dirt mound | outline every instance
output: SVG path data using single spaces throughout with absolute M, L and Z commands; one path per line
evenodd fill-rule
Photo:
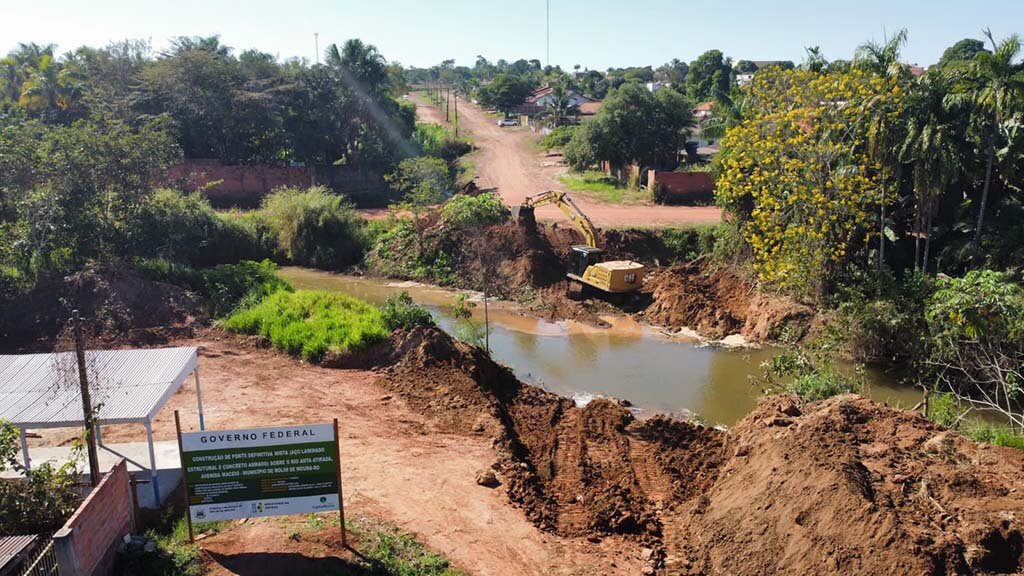
M 802 407 L 789 397 L 768 398 L 730 433 L 661 416 L 642 421 L 614 400 L 598 399 L 581 408 L 571 401 L 517 381 L 510 371 L 494 363 L 477 349 L 455 341 L 438 330 L 420 328 L 396 338 L 397 362 L 386 373 L 385 384 L 447 432 L 493 437 L 497 458 L 494 467 L 510 498 L 542 529 L 573 536 L 630 535 L 651 548 L 649 565 L 670 574 L 790 574 L 831 573 L 883 574 L 1011 574 L 1024 568 L 1024 542 L 1020 525 L 1024 512 L 1024 454 L 1012 450 L 979 445 L 943 429 L 916 414 L 884 407 L 857 396 L 846 396 Z
M 765 341 L 777 339 L 787 330 L 798 338 L 805 333 L 815 313 L 812 309 L 785 297 L 763 293 L 751 282 L 745 280 L 727 267 L 713 267 L 702 260 L 653 270 L 646 280 L 643 290 L 650 298 L 652 303 L 641 315 L 650 323 L 673 329 L 688 328 L 713 338 L 721 338 L 730 334 L 740 333 L 750 341 Z
M 180 329 L 187 329 L 203 314 L 200 300 L 180 287 L 142 279 L 121 264 L 103 263 L 90 265 L 78 272 L 65 277 L 55 277 L 39 283 L 32 291 L 16 297 L 0 319 L 0 332 L 13 339 L 53 338 L 62 331 L 73 309 L 79 310 L 88 334 L 107 338 L 145 342 L 162 339 L 160 333 L 165 330 L 169 334 L 180 335 Z
M 700 498 L 688 504 L 678 523 L 678 540 L 665 542 L 674 566 L 693 574 L 786 574 L 811 573 L 880 574 L 1012 574 L 1024 569 L 1024 542 L 1020 525 L 1024 516 L 1024 453 L 1010 449 L 980 445 L 941 428 L 915 413 L 891 409 L 852 394 L 805 407 L 803 414 L 789 398 L 769 398 L 730 432 L 726 448 L 730 456 L 719 471 L 717 483 Z

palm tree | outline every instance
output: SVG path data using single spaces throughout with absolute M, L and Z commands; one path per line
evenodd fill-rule
M 951 122 L 943 100 L 949 88 L 947 78 L 940 73 L 930 73 L 921 77 L 915 90 L 911 91 L 906 102 L 906 135 L 899 149 L 899 160 L 911 164 L 915 204 L 915 267 L 927 273 L 933 221 L 937 200 L 961 173 L 962 165 L 957 128 Z M 923 256 L 921 252 L 920 240 L 923 235 L 925 239 Z
M 81 87 L 77 80 L 74 67 L 61 66 L 50 55 L 43 55 L 22 85 L 19 101 L 29 110 L 58 109 L 65 110 L 81 95 Z
M 578 113 L 579 107 L 571 103 L 572 102 L 571 95 L 564 81 L 560 81 L 553 86 L 551 94 L 553 100 L 547 106 L 554 119 L 554 126 L 559 126 L 565 117 Z
M 802 63 L 801 68 L 813 72 L 819 73 L 823 72 L 828 65 L 828 63 L 821 51 L 819 46 L 814 46 L 812 47 L 805 47 L 806 57 L 804 62 Z
M 904 76 L 909 73 L 906 66 L 900 62 L 901 47 L 907 42 L 907 29 L 901 29 L 890 39 L 881 44 L 873 42 L 868 42 L 858 47 L 855 53 L 854 66 L 883 76 Z
M 869 151 L 876 159 L 881 167 L 882 197 L 880 202 L 879 241 L 879 266 L 884 265 L 885 257 L 887 190 L 887 177 L 891 176 L 897 162 L 893 152 L 893 144 L 899 138 L 895 131 L 899 128 L 889 121 L 889 111 L 886 106 L 879 106 L 875 99 L 870 99 L 866 104 L 868 123 L 868 143 Z M 886 77 L 893 77 L 903 81 L 909 80 L 909 70 L 900 61 L 900 50 L 907 40 L 907 29 L 901 29 L 890 39 L 881 44 L 869 41 L 857 48 L 854 60 L 855 67 Z
M 0 59 L 0 89 L 2 89 L 3 99 L 13 102 L 17 102 L 21 95 L 21 88 L 25 78 L 24 69 L 13 55 Z
M 971 108 L 980 116 L 981 122 L 985 125 L 987 157 L 982 195 L 972 245 L 976 249 L 980 241 L 991 184 L 991 180 L 998 142 L 1005 123 L 1024 110 L 1024 70 L 1015 62 L 1021 51 L 1021 39 L 1015 34 L 997 44 L 990 30 L 986 30 L 985 34 L 992 46 L 992 52 L 978 52 L 973 60 L 958 62 L 950 66 L 949 72 L 953 81 L 953 89 L 944 102 L 950 107 L 964 106 Z
M 716 90 L 713 107 L 713 114 L 704 121 L 701 126 L 701 134 L 705 139 L 716 140 L 723 138 L 728 129 L 740 125 L 743 121 L 748 109 L 747 99 L 740 93 L 731 95 Z
M 325 52 L 325 61 L 327 65 L 340 72 L 347 83 L 354 84 L 349 87 L 371 96 L 381 96 L 387 85 L 388 78 L 385 58 L 380 53 L 374 45 L 364 43 L 361 39 L 349 39 L 339 48 L 335 43 L 328 46 Z

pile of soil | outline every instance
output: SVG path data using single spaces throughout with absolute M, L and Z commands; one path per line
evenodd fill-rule
M 539 528 L 564 535 L 598 538 L 611 534 L 628 535 L 649 548 L 649 568 L 675 574 L 807 574 L 812 573 L 905 574 L 1011 574 L 1024 568 L 1024 454 L 1015 450 L 976 444 L 911 412 L 893 410 L 853 394 L 801 407 L 792 397 L 770 397 L 730 432 L 660 416 L 640 421 L 616 400 L 598 399 L 581 408 L 569 400 L 521 382 L 477 349 L 455 341 L 436 329 L 420 328 L 396 337 L 397 362 L 386 371 L 384 384 L 448 433 L 488 435 L 497 451 L 494 467 L 509 496 Z
M 672 329 L 689 328 L 709 337 L 719 339 L 731 334 L 742 334 L 748 341 L 761 342 L 779 339 L 784 330 L 797 339 L 806 333 L 814 318 L 814 310 L 785 297 L 762 292 L 754 283 L 742 278 L 731 269 L 724 266 L 709 266 L 705 261 L 698 261 L 654 269 L 646 279 L 643 292 L 649 296 L 651 303 L 642 313 L 642 317 L 650 323 Z
M 41 281 L 29 292 L 16 296 L 0 317 L 0 333 L 13 340 L 25 341 L 56 338 L 65 329 L 74 309 L 78 309 L 87 335 L 114 341 L 141 342 L 159 341 L 188 332 L 196 322 L 204 317 L 201 299 L 180 287 L 139 278 L 126 265 L 115 263 L 90 264 L 79 272 L 66 276 L 58 276 Z

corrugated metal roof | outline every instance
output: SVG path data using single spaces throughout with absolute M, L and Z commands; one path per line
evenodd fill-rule
M 0 537 L 0 572 L 11 562 L 23 554 L 35 544 L 38 538 L 38 535 L 20 535 L 16 536 L 10 536 Z
M 141 422 L 151 418 L 197 367 L 197 356 L 195 347 L 100 351 L 86 351 L 86 359 L 92 404 L 99 407 L 98 417 L 101 424 Z M 0 355 L 0 418 L 26 428 L 83 426 L 83 419 L 76 358 L 73 352 L 48 354 Z

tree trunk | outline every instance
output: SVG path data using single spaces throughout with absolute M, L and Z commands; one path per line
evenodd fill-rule
M 927 228 L 925 240 L 924 254 L 923 255 L 921 269 L 923 273 L 927 274 L 927 268 L 929 256 L 933 222 L 933 215 L 934 209 L 931 201 L 929 203 L 928 208 L 926 229 Z
M 922 231 L 922 219 L 923 221 L 921 201 L 920 200 L 917 204 L 916 216 L 914 224 L 914 234 L 915 238 L 914 243 L 914 269 L 920 269 L 920 239 Z M 919 194 L 917 197 L 920 198 Z
M 975 249 L 979 246 L 982 230 L 985 212 L 987 204 L 991 181 L 991 176 L 994 162 L 995 144 L 996 135 L 995 130 L 998 130 L 998 122 L 993 133 L 989 148 L 986 171 L 976 229 L 972 243 Z
M 879 272 L 881 272 L 885 258 L 885 230 L 886 208 L 886 187 L 883 172 L 882 197 L 880 215 L 880 227 L 879 262 Z

